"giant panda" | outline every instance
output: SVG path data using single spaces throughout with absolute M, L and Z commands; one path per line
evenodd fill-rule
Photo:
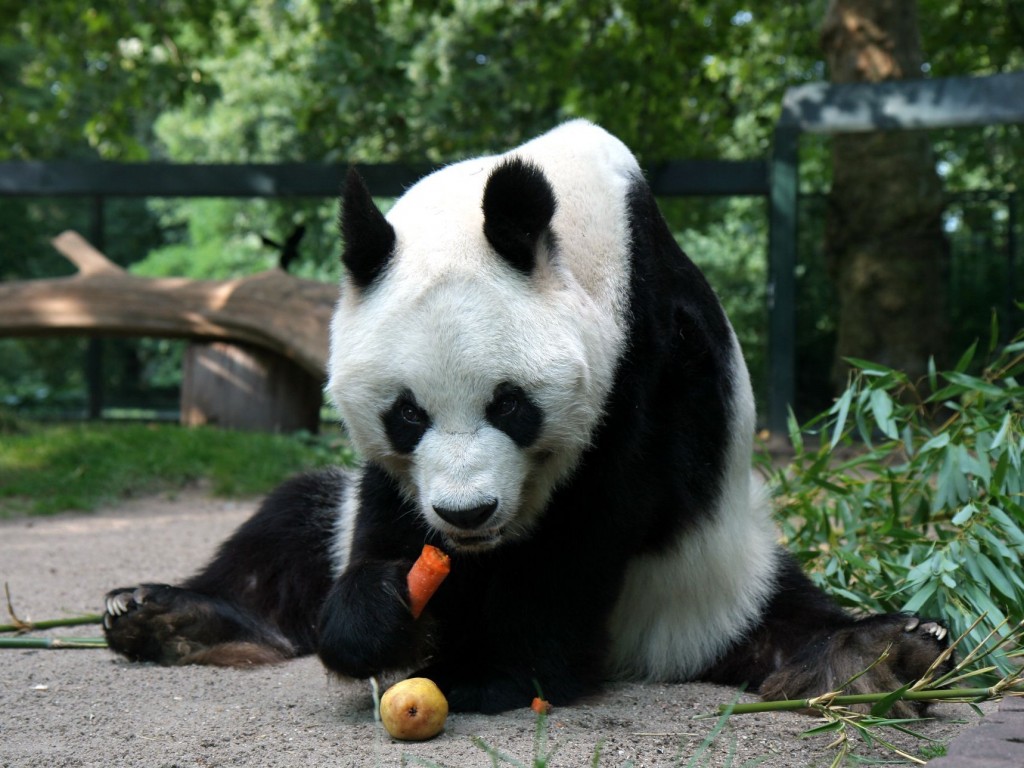
M 340 217 L 345 277 L 331 328 L 328 391 L 363 462 L 357 469 L 327 469 L 292 479 L 270 495 L 199 573 L 178 587 L 148 583 L 107 594 L 104 630 L 111 648 L 133 660 L 232 665 L 264 664 L 314 652 L 337 675 L 362 678 L 405 669 L 438 682 L 453 710 L 500 711 L 527 705 L 538 692 L 557 705 L 594 693 L 608 680 L 710 681 L 747 686 L 767 697 L 804 697 L 840 688 L 890 690 L 923 674 L 948 642 L 943 623 L 903 614 L 852 617 L 810 582 L 778 542 L 766 496 L 750 470 L 756 408 L 738 341 L 711 286 L 675 242 L 631 151 L 598 126 L 577 119 L 508 152 L 452 164 L 419 181 L 383 216 L 357 172 L 347 176 Z M 425 543 L 436 544 L 451 556 L 452 573 L 417 620 L 408 611 L 407 571 Z

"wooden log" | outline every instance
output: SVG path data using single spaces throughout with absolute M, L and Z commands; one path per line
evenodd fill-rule
M 274 432 L 317 431 L 322 397 L 322 381 L 276 353 L 245 345 L 211 342 L 190 344 L 185 352 L 180 403 L 181 423 L 188 426 L 213 425 L 234 429 Z
M 184 278 L 145 278 L 129 274 L 110 261 L 77 233 L 68 230 L 53 240 L 54 246 L 78 268 L 78 273 L 69 277 L 20 281 L 0 282 L 0 336 L 26 336 L 71 333 L 172 337 L 243 343 L 284 356 L 321 381 L 325 378 L 330 317 L 338 296 L 337 286 L 294 277 L 277 268 L 234 280 L 192 280 Z

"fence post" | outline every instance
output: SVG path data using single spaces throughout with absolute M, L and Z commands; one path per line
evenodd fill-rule
M 768 428 L 774 435 L 785 435 L 788 410 L 795 398 L 795 278 L 797 237 L 799 128 L 780 124 L 775 130 L 770 166 L 769 225 L 769 273 L 768 296 L 769 318 L 769 379 Z

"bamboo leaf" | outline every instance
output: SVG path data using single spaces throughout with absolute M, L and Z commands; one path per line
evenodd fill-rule
M 870 401 L 873 414 L 879 427 L 885 436 L 891 439 L 898 439 L 898 433 L 895 422 L 892 417 L 893 409 L 893 402 L 887 391 L 880 389 L 875 389 L 871 391 Z
M 931 580 L 920 588 L 903 606 L 901 610 L 911 613 L 916 612 L 932 598 L 938 589 L 939 582 L 935 580 Z
M 973 503 L 967 503 L 952 519 L 952 523 L 955 525 L 961 526 L 972 518 L 977 509 Z
M 789 436 L 791 442 L 797 455 L 803 454 L 804 450 L 803 440 L 799 423 L 791 407 L 787 410 L 787 429 Z
M 951 437 L 948 432 L 943 432 L 928 440 L 919 451 L 919 453 L 924 453 L 942 448 L 949 444 Z
M 1024 533 L 1010 517 L 1007 513 L 993 504 L 987 506 L 987 513 L 996 520 L 1005 534 L 1012 539 L 1015 545 L 1020 547 L 1024 547 Z
M 970 388 L 959 384 L 950 384 L 935 392 L 927 398 L 926 402 L 930 403 L 943 402 L 960 396 L 966 392 L 970 391 Z
M 979 553 L 975 558 L 990 583 L 1006 597 L 1012 601 L 1015 601 L 1019 599 L 1017 592 L 1001 571 L 985 554 Z
M 989 396 L 997 397 L 1001 397 L 1003 393 L 1003 389 L 997 386 L 977 377 L 960 372 L 949 372 L 942 374 L 946 379 L 952 383 L 964 387 L 966 390 L 977 391 Z
M 955 369 L 956 372 L 961 372 L 965 371 L 973 360 L 976 350 L 978 342 L 976 340 L 963 354 L 956 364 Z
M 1007 411 L 1004 416 L 1000 427 L 990 447 L 992 450 L 1000 446 L 1001 446 L 1008 432 L 1011 421 L 1011 412 Z
M 853 390 L 848 388 L 844 392 L 833 408 L 837 415 L 830 442 L 832 450 L 836 448 L 843 433 L 851 404 L 853 399 Z
M 870 708 L 870 715 L 877 717 L 884 717 L 896 702 L 902 699 L 911 686 L 909 682 L 900 688 L 893 691 L 877 702 Z
M 846 357 L 843 359 L 853 367 L 859 369 L 865 376 L 878 377 L 897 373 L 895 370 L 882 364 L 855 357 Z
M 801 738 L 807 738 L 825 733 L 829 733 L 841 730 L 843 727 L 843 722 L 839 720 L 835 720 L 803 731 L 800 735 Z

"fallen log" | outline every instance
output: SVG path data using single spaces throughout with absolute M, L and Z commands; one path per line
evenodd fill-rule
M 148 278 L 132 275 L 109 260 L 76 232 L 67 231 L 52 240 L 54 247 L 79 269 L 70 277 L 0 282 L 0 336 L 31 336 L 67 333 L 170 337 L 246 344 L 274 352 L 292 361 L 320 381 L 325 378 L 330 317 L 338 296 L 338 286 L 291 276 L 278 268 L 232 280 L 193 280 L 185 278 Z

